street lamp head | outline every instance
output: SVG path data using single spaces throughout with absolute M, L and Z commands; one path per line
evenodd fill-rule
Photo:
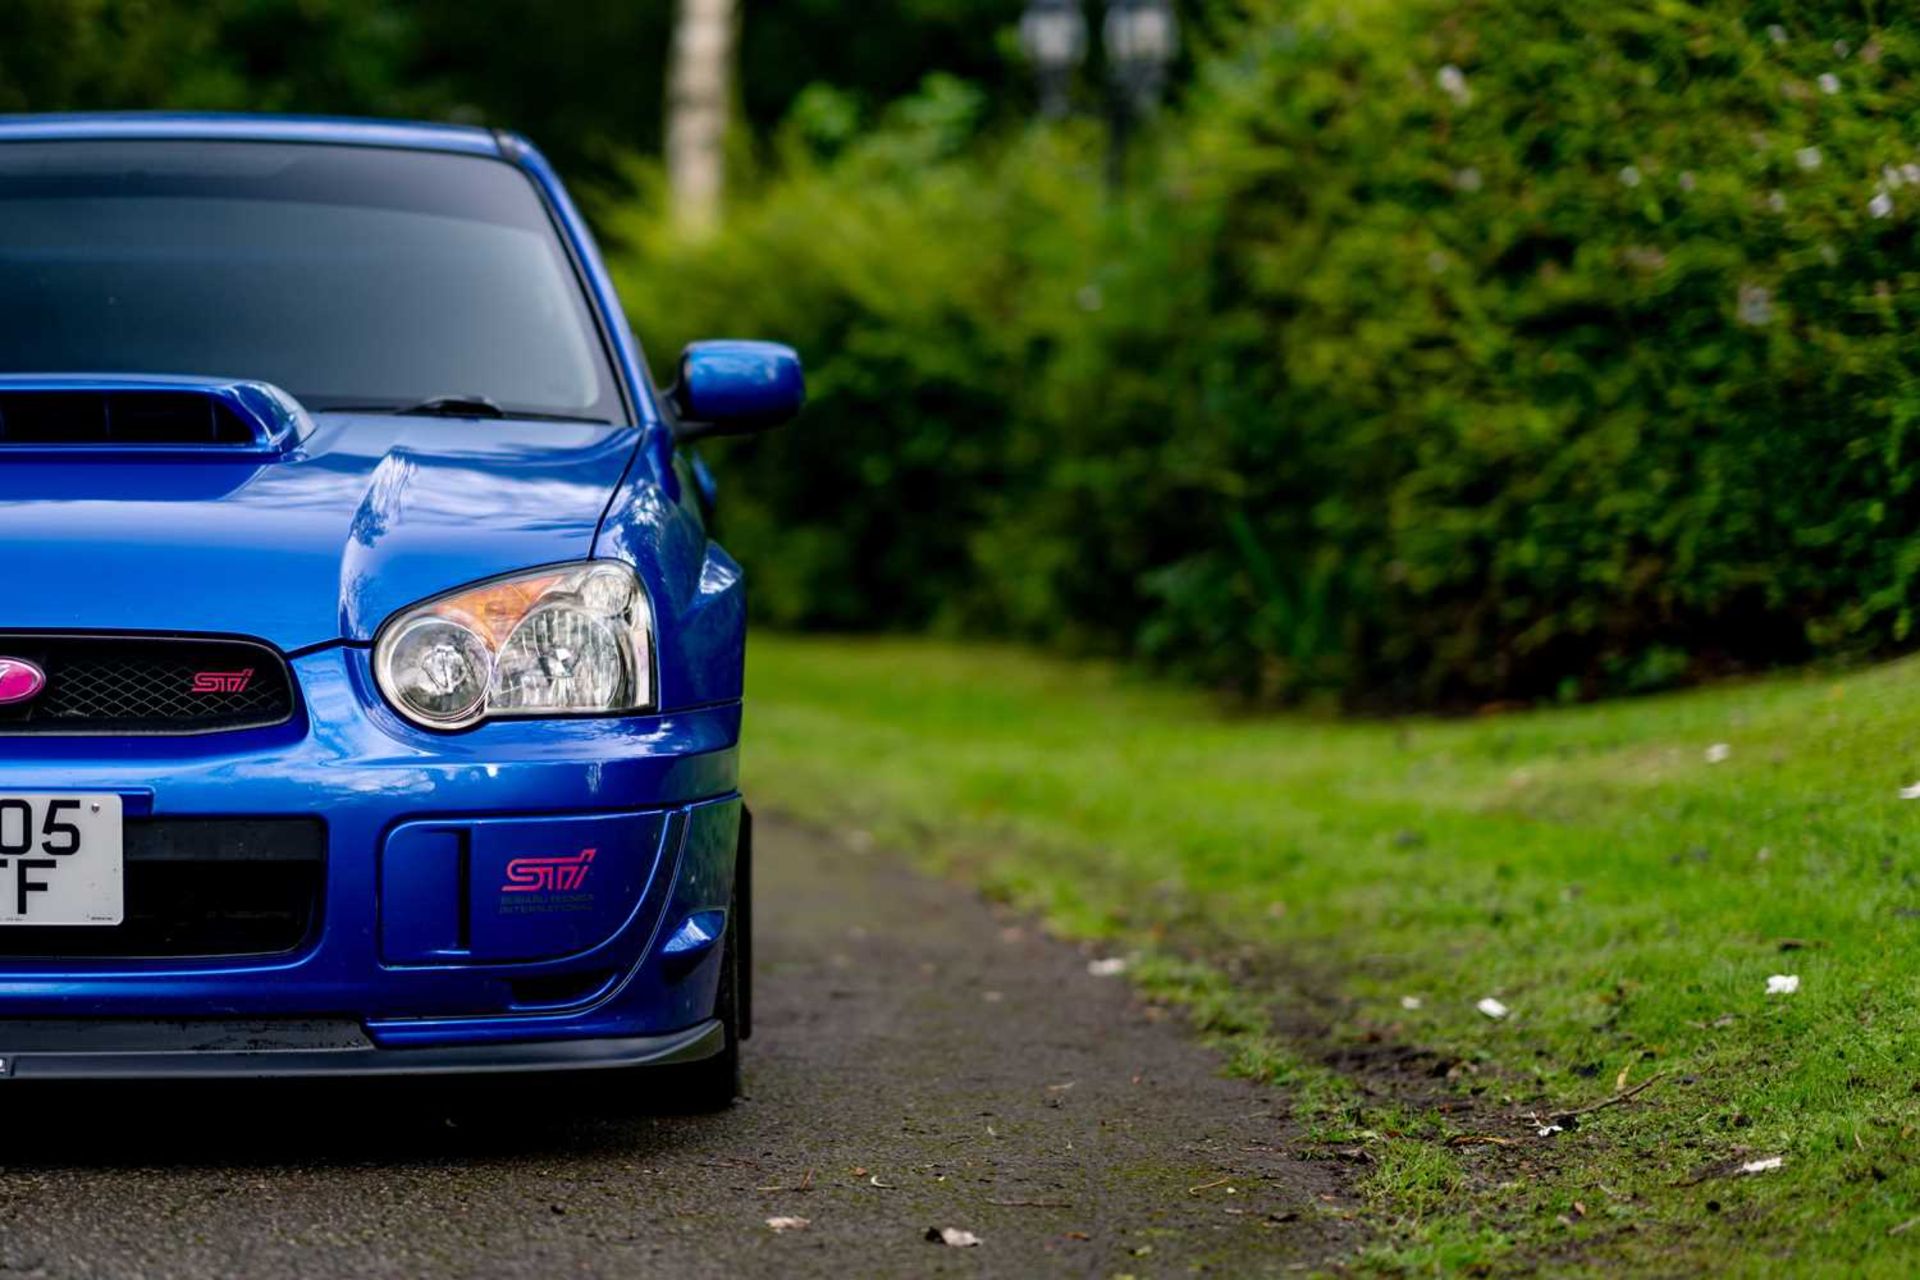
M 1086 58 L 1088 28 L 1078 0 L 1030 0 L 1019 29 L 1022 46 L 1029 60 L 1043 73 L 1069 72 L 1077 68 Z
M 1043 115 L 1057 119 L 1067 114 L 1069 107 L 1069 91 L 1074 73 L 1086 59 L 1088 48 L 1088 28 L 1078 0 L 1030 0 L 1020 26 L 1020 38 L 1025 53 L 1035 70 L 1039 82 Z
M 1178 22 L 1170 0 L 1109 0 L 1103 34 L 1110 75 L 1139 111 L 1150 111 L 1157 106 L 1172 63 L 1178 54 Z

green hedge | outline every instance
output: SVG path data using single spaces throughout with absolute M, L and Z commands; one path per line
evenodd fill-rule
M 730 493 L 729 536 L 754 572 L 762 616 L 784 625 L 970 627 L 1125 654 L 1267 698 L 1334 692 L 1352 702 L 1445 704 L 1646 689 L 1722 670 L 1890 649 L 1910 640 L 1920 548 L 1915 421 L 1920 18 L 1845 4 L 1247 1 L 1199 60 L 1197 87 L 1157 131 L 1124 201 L 1101 195 L 1098 136 L 1085 126 L 981 140 L 967 88 L 941 81 L 852 141 L 830 94 L 802 102 L 775 168 L 713 241 L 685 245 L 637 212 L 621 270 L 636 320 L 657 344 L 710 331 L 788 337 L 810 358 L 816 404 L 797 430 L 714 457 Z

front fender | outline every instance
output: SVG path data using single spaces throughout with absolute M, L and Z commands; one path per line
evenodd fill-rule
M 746 618 L 743 575 L 740 566 L 707 534 L 702 521 L 684 502 L 672 500 L 659 482 L 630 473 L 610 507 L 596 543 L 596 555 L 617 557 L 634 564 L 652 591 L 657 633 L 657 656 L 661 710 L 668 711 L 737 700 L 742 696 Z

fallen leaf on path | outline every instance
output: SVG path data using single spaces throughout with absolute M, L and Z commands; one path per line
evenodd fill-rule
M 1506 1018 L 1511 1010 L 1504 1003 L 1492 997 L 1487 997 L 1479 1001 L 1476 1006 L 1477 1010 L 1490 1019 L 1498 1020 Z
M 810 1225 L 810 1220 L 802 1217 L 778 1216 L 767 1218 L 766 1225 L 776 1233 L 783 1233 L 789 1231 L 806 1230 Z
M 1092 977 L 1110 977 L 1117 976 L 1125 972 L 1128 966 L 1127 959 L 1120 957 L 1113 957 L 1093 960 L 1088 963 L 1087 970 Z
M 1780 1169 L 1784 1163 L 1784 1156 L 1749 1158 L 1744 1154 L 1738 1154 L 1729 1158 L 1712 1162 L 1695 1170 L 1681 1181 L 1678 1185 L 1695 1185 L 1716 1178 L 1747 1176 L 1762 1174 Z
M 975 1247 L 981 1244 L 980 1238 L 970 1231 L 953 1228 L 935 1228 L 929 1227 L 924 1236 L 930 1242 L 939 1243 L 951 1248 L 960 1248 Z
M 1766 995 L 1789 995 L 1794 994 L 1799 990 L 1800 980 L 1799 975 L 1785 975 L 1778 974 L 1767 977 Z

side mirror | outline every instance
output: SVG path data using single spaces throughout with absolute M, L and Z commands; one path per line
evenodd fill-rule
M 677 381 L 668 393 L 680 417 L 675 434 L 683 442 L 717 436 L 749 434 L 775 427 L 797 415 L 805 403 L 805 382 L 800 360 L 793 348 L 774 343 L 728 340 L 693 343 L 682 353 Z

